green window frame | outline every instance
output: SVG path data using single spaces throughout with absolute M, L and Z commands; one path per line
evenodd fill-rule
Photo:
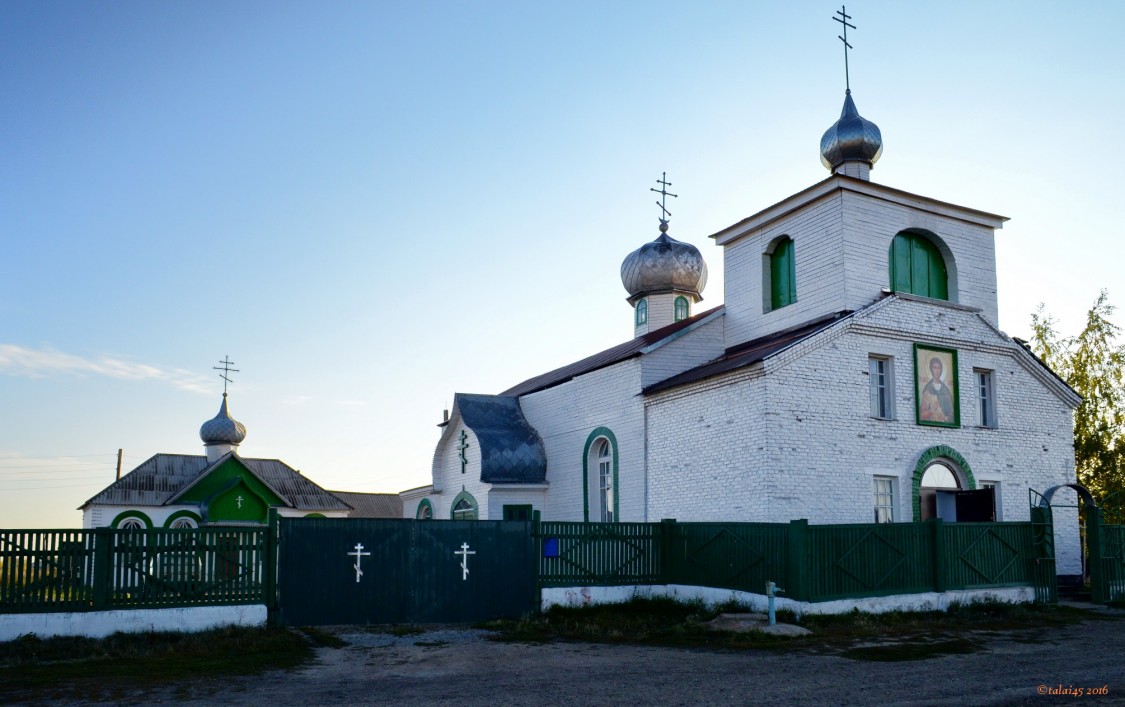
M 533 519 L 533 506 L 530 504 L 505 504 L 503 507 L 503 520 L 518 521 L 529 521 Z
M 795 250 L 793 240 L 786 235 L 776 242 L 769 256 L 770 272 L 770 311 L 782 308 L 796 302 L 797 298 L 795 270 Z
M 637 327 L 647 324 L 648 312 L 648 304 L 646 299 L 640 299 L 635 306 L 635 324 Z
M 129 528 L 138 528 L 137 522 L 145 529 L 150 529 L 154 527 L 153 523 L 148 515 L 139 511 L 131 510 L 125 511 L 117 515 L 110 524 L 111 528 L 119 529 L 125 521 L 135 521 L 126 526 Z
M 173 513 L 164 521 L 163 527 L 168 529 L 188 527 L 201 527 L 203 523 L 201 516 L 189 510 L 181 510 Z M 191 521 L 195 526 L 185 526 L 183 521 Z
M 687 298 L 683 296 L 677 296 L 674 302 L 674 321 L 677 322 L 686 319 L 690 316 L 690 307 Z
M 611 522 L 620 518 L 619 511 L 619 463 L 618 444 L 614 434 L 608 427 L 598 427 L 590 433 L 585 444 L 583 454 L 583 500 L 584 522 L 590 522 L 590 491 L 592 483 L 597 485 L 599 497 L 607 499 L 612 498 L 612 502 L 598 505 L 605 505 L 605 509 L 599 509 L 599 520 L 607 520 Z M 595 457 L 595 453 L 600 453 L 599 440 L 608 443 L 609 460 L 601 456 Z M 609 468 L 603 470 L 603 464 L 609 464 Z
M 466 491 L 461 491 L 453 500 L 451 505 L 450 516 L 452 520 L 479 520 L 479 506 L 476 500 L 471 494 Z
M 432 520 L 434 516 L 432 504 L 428 498 L 424 498 L 419 503 L 416 512 L 415 519 L 422 520 Z
M 937 247 L 931 240 L 921 234 L 906 232 L 895 235 L 889 250 L 889 278 L 892 291 L 906 293 L 948 301 L 948 272 L 945 261 Z

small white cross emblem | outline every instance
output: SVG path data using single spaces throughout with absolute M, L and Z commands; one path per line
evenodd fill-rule
M 469 572 L 468 565 L 468 555 L 476 554 L 476 551 L 470 551 L 468 543 L 462 543 L 461 550 L 453 552 L 456 555 L 462 555 L 462 560 L 460 564 L 463 575 L 463 581 L 467 580 Z
M 363 573 L 361 569 L 361 560 L 362 556 L 369 556 L 371 552 L 363 552 L 363 546 L 361 543 L 357 543 L 355 547 L 355 551 L 347 553 L 347 555 L 356 557 L 356 561 L 353 567 L 356 572 L 356 582 L 359 583 Z
M 244 499 L 240 494 L 237 498 L 236 496 L 237 507 L 240 509 L 242 508 L 242 504 Z

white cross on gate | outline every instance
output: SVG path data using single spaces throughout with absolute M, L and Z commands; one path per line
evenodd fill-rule
M 361 543 L 357 543 L 355 547 L 355 551 L 347 553 L 348 556 L 356 556 L 356 562 L 353 566 L 356 572 L 356 583 L 360 582 L 361 577 L 363 573 L 361 569 L 361 560 L 362 556 L 369 556 L 371 552 L 363 552 L 363 546 Z
M 476 554 L 476 551 L 470 551 L 468 543 L 462 543 L 460 551 L 455 551 L 454 554 L 463 556 L 460 564 L 463 574 L 463 581 L 467 580 L 469 572 L 467 560 L 468 560 L 468 555 Z
M 240 496 L 236 497 L 237 506 L 240 510 L 241 509 L 244 498 L 240 495 Z

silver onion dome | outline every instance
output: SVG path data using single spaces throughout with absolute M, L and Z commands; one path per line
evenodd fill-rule
M 623 284 L 631 299 L 640 295 L 673 291 L 680 291 L 700 295 L 705 286 L 707 278 L 707 267 L 699 250 L 693 245 L 676 240 L 667 235 L 667 223 L 661 223 L 661 235 L 653 241 L 645 244 L 628 255 L 622 263 L 620 272 Z
M 205 445 L 216 445 L 220 444 L 239 445 L 246 437 L 246 426 L 231 417 L 228 411 L 226 394 L 224 393 L 222 403 L 218 414 L 213 418 L 203 423 L 200 429 L 200 436 Z
M 871 166 L 880 158 L 882 150 L 882 140 L 880 131 L 877 125 L 859 115 L 849 89 L 846 93 L 840 119 L 825 132 L 821 141 L 821 161 L 828 169 L 833 171 L 846 162 L 861 162 Z

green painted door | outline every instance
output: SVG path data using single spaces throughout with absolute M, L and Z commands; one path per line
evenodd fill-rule
M 279 558 L 279 608 L 282 622 L 291 625 L 363 624 L 411 622 L 469 622 L 505 617 L 516 617 L 534 610 L 538 599 L 535 595 L 535 558 L 530 523 L 509 521 L 426 521 L 390 519 L 284 519 L 280 523 Z

